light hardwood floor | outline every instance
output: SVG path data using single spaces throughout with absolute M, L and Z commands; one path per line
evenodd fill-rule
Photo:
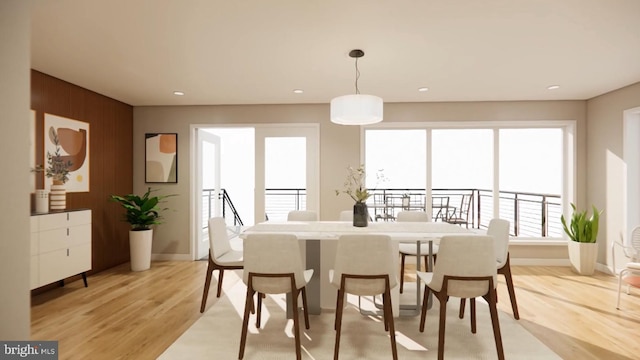
M 90 276 L 88 289 L 83 287 L 82 281 L 76 281 L 59 288 L 32 297 L 32 340 L 59 340 L 60 359 L 154 359 L 158 356 L 201 316 L 199 307 L 207 262 L 153 262 L 152 270 L 136 273 L 130 272 L 127 264 Z M 521 324 L 564 359 L 640 359 L 640 289 L 631 289 L 631 295 L 622 294 L 621 311 L 615 308 L 617 281 L 613 276 L 597 273 L 593 276 L 578 276 L 565 267 L 527 267 L 513 266 L 513 270 Z M 503 278 L 499 276 L 499 308 L 505 312 L 503 316 L 512 314 Z M 215 306 L 215 278 L 206 308 Z

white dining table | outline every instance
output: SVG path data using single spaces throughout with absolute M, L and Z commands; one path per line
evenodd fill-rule
M 322 308 L 331 309 L 335 308 L 336 290 L 330 283 L 329 276 L 329 270 L 333 268 L 337 246 L 336 240 L 343 234 L 380 234 L 389 235 L 393 241 L 394 251 L 398 254 L 398 243 L 416 243 L 419 252 L 422 244 L 428 245 L 427 253 L 432 254 L 432 247 L 442 236 L 463 233 L 472 233 L 468 229 L 452 224 L 436 222 L 370 222 L 367 227 L 354 227 L 351 222 L 331 221 L 314 221 L 310 222 L 292 221 L 267 221 L 249 227 L 240 234 L 240 238 L 245 238 L 248 234 L 259 233 L 287 233 L 294 234 L 299 240 L 303 240 L 301 247 L 302 255 L 307 269 L 314 269 L 314 274 L 311 280 L 307 285 L 308 310 L 310 314 L 319 314 Z M 416 299 L 414 304 L 400 304 L 399 286 L 392 288 L 392 300 L 394 317 L 400 315 L 400 308 L 418 310 L 420 303 L 420 287 L 418 278 L 416 286 Z M 419 269 L 421 256 L 417 256 L 417 267 Z

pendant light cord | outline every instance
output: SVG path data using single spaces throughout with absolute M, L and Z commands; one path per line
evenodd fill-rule
M 356 73 L 355 84 L 356 94 L 360 94 L 358 86 L 358 80 L 360 76 L 360 73 L 358 67 L 358 57 L 356 57 L 355 60 L 355 65 Z

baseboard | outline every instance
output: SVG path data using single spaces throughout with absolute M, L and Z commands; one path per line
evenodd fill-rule
M 191 261 L 193 260 L 190 254 L 152 254 L 150 258 L 154 261 Z

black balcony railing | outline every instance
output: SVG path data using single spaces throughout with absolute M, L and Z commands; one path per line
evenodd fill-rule
M 516 237 L 562 237 L 560 218 L 562 211 L 560 195 L 519 192 L 500 191 L 499 212 L 501 218 L 509 220 L 511 225 L 510 234 Z M 453 214 L 460 217 L 463 195 L 471 196 L 467 225 L 471 228 L 486 229 L 493 216 L 493 193 L 489 189 L 432 189 L 432 198 L 443 197 L 448 198 L 448 210 L 433 205 L 432 209 L 434 221 L 440 221 Z M 373 196 L 368 200 L 370 215 L 376 221 L 392 221 L 400 210 L 426 210 L 426 192 L 422 189 L 378 189 L 372 190 Z M 277 219 L 284 220 L 288 211 L 305 209 L 306 195 L 305 189 L 266 189 L 266 210 L 268 218 L 273 220 Z M 447 210 L 449 214 L 443 214 Z
M 216 201 L 221 201 L 222 216 L 226 219 L 232 219 L 232 225 L 229 220 L 227 222 L 228 225 L 240 226 L 244 225 L 242 220 L 226 189 L 221 189 L 217 195 L 214 189 L 203 189 L 202 206 L 202 224 L 205 229 L 208 225 L 208 219 L 212 216 L 214 207 Z
M 499 217 L 510 221 L 510 235 L 517 237 L 562 237 L 562 231 L 560 220 L 562 208 L 560 195 L 505 191 L 499 191 Z M 449 216 L 460 216 L 463 196 L 470 196 L 470 203 L 467 221 L 470 228 L 486 229 L 493 216 L 493 191 L 485 189 L 432 189 L 433 202 L 437 198 L 448 198 L 448 208 L 444 211 L 440 203 L 432 205 L 432 215 L 435 222 L 445 220 Z M 376 221 L 392 221 L 400 210 L 426 210 L 426 192 L 422 189 L 372 189 L 373 196 L 368 199 L 370 217 Z M 293 188 L 279 189 L 265 189 L 265 204 L 266 220 L 285 220 L 289 211 L 306 209 L 306 189 Z M 203 225 L 212 214 L 213 201 L 222 201 L 222 211 L 225 218 L 233 219 L 233 225 L 243 225 L 237 210 L 227 192 L 222 188 L 220 195 L 216 197 L 212 189 L 205 189 L 203 193 Z

